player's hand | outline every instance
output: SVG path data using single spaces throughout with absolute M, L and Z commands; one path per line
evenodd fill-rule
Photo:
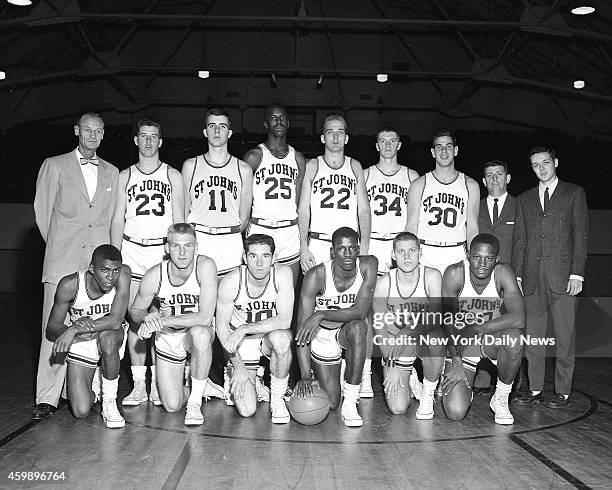
M 62 333 L 55 341 L 52 348 L 52 356 L 56 356 L 58 353 L 62 353 L 69 352 L 72 343 L 77 332 L 75 328 L 70 327 Z
M 304 398 L 311 396 L 313 396 L 313 386 L 320 387 L 318 382 L 313 376 L 308 378 L 303 378 L 297 382 L 294 388 L 294 396 Z
M 149 328 L 148 324 L 144 323 L 142 323 L 139 328 L 137 332 L 138 337 L 142 340 L 146 340 L 146 339 L 150 338 L 153 333 Z
M 389 398 L 398 398 L 400 393 L 400 388 L 406 388 L 401 379 L 401 370 L 397 367 L 388 367 L 385 373 L 383 385 L 385 394 Z
M 457 361 L 453 360 L 452 367 L 449 371 L 445 372 L 442 382 L 442 386 L 443 394 L 446 395 L 453 389 L 456 384 L 463 382 L 467 385 L 468 389 L 470 389 L 470 385 L 461 361 L 460 359 Z
M 231 380 L 230 381 L 230 389 L 231 393 L 235 399 L 242 399 L 244 396 L 246 391 L 246 387 L 250 384 L 254 386 L 255 381 L 249 374 L 248 370 L 243 366 L 234 366 Z
M 92 332 L 95 326 L 93 321 L 90 316 L 85 316 L 79 318 L 73 322 L 73 326 L 77 327 L 81 331 L 77 335 L 81 338 L 86 340 L 90 340 L 95 337 L 96 332 Z
M 388 346 L 388 349 L 386 357 L 392 360 L 396 360 L 400 358 L 405 346 L 400 344 L 400 345 L 396 344 Z
M 223 345 L 226 350 L 229 354 L 234 354 L 237 350 L 245 335 L 246 332 L 242 326 L 234 330 L 227 336 Z
M 316 334 L 317 331 L 320 327 L 320 323 L 321 319 L 320 315 L 315 312 L 300 325 L 297 332 L 295 340 L 297 346 L 304 346 L 310 343 L 312 339 Z
M 569 295 L 574 296 L 578 295 L 582 290 L 583 282 L 578 279 L 569 278 L 566 291 Z
M 300 249 L 300 264 L 303 272 L 306 273 L 310 269 L 316 265 L 315 259 L 313 255 L 308 248 Z

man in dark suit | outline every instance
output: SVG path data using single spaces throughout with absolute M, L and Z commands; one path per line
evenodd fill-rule
M 587 251 L 588 213 L 585 191 L 582 187 L 559 180 L 556 174 L 558 163 L 554 149 L 536 146 L 530 153 L 530 164 L 539 181 L 538 186 L 525 192 L 518 197 L 512 253 L 512 264 L 517 276 L 521 277 L 526 309 L 526 334 L 532 338 L 545 339 L 548 320 L 548 308 L 552 313 L 554 328 L 556 353 L 555 374 L 555 394 L 548 404 L 549 408 L 564 408 L 569 404 L 575 359 L 574 343 L 576 295 L 582 291 Z M 526 344 L 528 371 L 531 392 L 519 397 L 517 403 L 524 405 L 534 405 L 543 401 L 543 394 L 546 346 Z
M 78 138 L 78 147 L 69 153 L 45 159 L 37 177 L 34 207 L 37 225 L 46 244 L 42 278 L 44 293 L 42 320 L 42 336 L 37 377 L 36 400 L 37 405 L 32 415 L 34 421 L 45 418 L 54 412 L 58 404 L 65 378 L 66 366 L 62 359 L 57 359 L 52 356 L 53 343 L 46 338 L 45 333 L 58 282 L 61 278 L 78 270 L 86 270 L 93 251 L 98 245 L 110 243 L 110 226 L 117 196 L 118 169 L 95 155 L 104 134 L 104 122 L 98 114 L 84 113 L 74 126 L 74 133 Z

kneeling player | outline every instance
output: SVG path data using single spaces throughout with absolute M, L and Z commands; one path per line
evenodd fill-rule
M 504 425 L 513 424 L 514 419 L 508 408 L 508 398 L 515 375 L 520 365 L 522 354 L 521 331 L 524 327 L 524 311 L 523 298 L 518 286 L 515 274 L 508 264 L 499 263 L 499 240 L 490 234 L 479 234 L 472 241 L 467 260 L 448 267 L 444 273 L 442 291 L 443 297 L 461 317 L 456 317 L 455 326 L 460 329 L 460 335 L 467 344 L 448 361 L 442 386 L 444 394 L 443 402 L 447 417 L 455 421 L 464 418 L 471 404 L 472 395 L 470 390 L 455 389 L 459 383 L 466 383 L 469 389 L 475 373 L 476 366 L 481 357 L 488 357 L 498 367 L 498 378 L 495 392 L 490 403 L 490 408 L 495 414 L 495 422 Z M 500 312 L 503 305 L 505 313 Z
M 378 279 L 373 304 L 379 327 L 376 331 L 375 342 L 380 345 L 383 355 L 384 386 L 387 404 L 391 412 L 395 414 L 405 413 L 409 406 L 412 393 L 410 383 L 413 364 L 417 355 L 422 359 L 424 375 L 422 392 L 413 394 L 421 400 L 415 415 L 417 419 L 431 419 L 434 415 L 434 392 L 443 367 L 445 346 L 442 341 L 434 341 L 444 337 L 439 321 L 435 321 L 435 313 L 442 311 L 441 296 L 441 273 L 436 269 L 427 267 L 419 263 L 420 253 L 419 239 L 413 234 L 405 231 L 394 238 L 391 256 L 398 266 Z M 390 313 L 401 322 L 379 320 Z
M 216 326 L 220 341 L 230 357 L 231 367 L 230 394 L 241 416 L 250 417 L 255 413 L 257 404 L 256 373 L 262 354 L 270 358 L 271 383 L 270 406 L 272 423 L 288 423 L 290 419 L 283 397 L 287 390 L 291 353 L 291 323 L 294 298 L 293 277 L 290 267 L 274 263 L 275 243 L 269 235 L 253 234 L 246 238 L 244 246 L 245 250 L 244 265 L 228 273 L 220 282 L 216 318 Z
M 165 249 L 170 258 L 148 270 L 143 277 L 137 296 L 131 308 L 131 315 L 134 322 L 140 325 L 138 333 L 143 340 L 156 333 L 155 346 L 157 358 L 157 379 L 160 398 L 163 406 L 169 412 L 177 412 L 187 403 L 185 425 L 203 425 L 204 417 L 201 410 L 202 398 L 214 386 L 208 378 L 212 357 L 212 343 L 214 339 L 213 319 L 217 295 L 217 270 L 213 260 L 205 256 L 196 255 L 197 243 L 194 229 L 188 223 L 175 223 L 169 227 Z M 183 384 L 184 367 L 188 352 L 191 353 L 191 392 L 187 399 Z M 159 311 L 147 313 L 156 296 L 159 303 Z
M 117 408 L 116 401 L 121 357 L 125 348 L 125 326 L 123 320 L 128 304 L 131 272 L 129 267 L 122 264 L 121 252 L 112 245 L 101 245 L 94 250 L 89 269 L 65 276 L 59 282 L 46 331 L 47 337 L 54 342 L 53 353 L 67 352 L 67 387 L 73 415 L 81 419 L 88 415 L 97 396 L 92 390 L 96 368 L 101 356 L 102 364 L 102 415 L 108 428 L 122 428 L 126 423 Z M 63 324 L 68 312 L 70 319 L 70 326 Z
M 341 411 L 345 425 L 351 427 L 363 426 L 363 421 L 357 410 L 357 405 L 366 351 L 367 317 L 370 311 L 377 277 L 377 259 L 372 256 L 359 256 L 358 233 L 351 228 L 341 227 L 332 234 L 331 260 L 315 266 L 308 271 L 304 279 L 300 296 L 298 331 L 296 337 L 298 356 L 302 379 L 296 386 L 297 396 L 311 393 L 311 384 L 316 378 L 328 395 L 330 408 L 335 409 L 339 406 L 341 391 L 340 368 L 342 356 L 342 349 L 346 349 L 346 369 L 344 379 L 344 400 Z

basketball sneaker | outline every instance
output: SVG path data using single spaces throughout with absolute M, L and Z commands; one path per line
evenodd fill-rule
M 270 402 L 271 418 L 271 422 L 277 424 L 284 424 L 289 423 L 290 419 L 290 415 L 287 409 L 285 402 L 282 397 L 273 397 Z
M 363 419 L 359 414 L 357 409 L 357 405 L 355 402 L 347 401 L 346 398 L 343 402 L 341 410 L 341 415 L 345 426 L 350 427 L 359 427 L 363 426 Z
M 120 413 L 118 409 L 116 404 L 116 400 L 110 400 L 108 401 L 103 401 L 102 406 L 102 416 L 106 424 L 107 428 L 121 428 L 125 426 L 125 420 Z
M 230 390 L 231 384 L 230 382 L 231 378 L 231 367 L 227 366 L 224 369 L 224 384 L 223 389 L 225 402 L 227 406 L 234 406 L 235 402 L 232 400 L 231 393 L 231 388 Z
M 428 420 L 434 418 L 434 395 L 431 393 L 421 393 L 419 397 L 419 406 L 416 411 L 416 419 L 421 420 Z
M 186 425 L 203 425 L 204 421 L 204 417 L 201 411 L 201 405 L 192 404 L 188 404 L 186 409 L 186 413 L 184 423 Z
M 263 380 L 260 376 L 256 376 L 255 385 L 256 393 L 258 402 L 269 402 L 271 397 L 270 393 L 270 389 L 264 384 Z
M 122 406 L 136 406 L 146 402 L 149 400 L 146 389 L 146 384 L 144 380 L 136 380 L 134 383 L 134 387 L 131 393 L 122 400 Z
M 92 390 L 94 397 L 93 404 L 97 403 L 101 401 L 101 372 L 99 367 L 95 367 L 94 376 L 92 382 Z
M 156 382 L 152 382 L 151 384 L 151 388 L 149 396 L 149 401 L 153 403 L 156 407 L 162 404 L 161 400 L 160 399 L 157 387 Z
M 213 397 L 221 399 L 225 399 L 225 389 L 217 384 L 211 381 L 210 378 L 207 378 L 203 396 L 207 400 Z
M 361 379 L 360 390 L 359 394 L 360 398 L 373 398 L 374 394 L 372 384 L 371 372 L 367 373 L 364 372 Z
M 409 381 L 409 385 L 413 398 L 417 400 L 421 400 L 421 395 L 423 391 L 423 384 L 419 381 L 418 376 L 415 370 L 413 369 L 410 376 Z
M 508 400 L 508 395 L 498 395 L 497 390 L 492 397 L 489 404 L 490 408 L 495 414 L 495 423 L 502 425 L 512 425 L 514 422 L 514 418 L 509 409 Z

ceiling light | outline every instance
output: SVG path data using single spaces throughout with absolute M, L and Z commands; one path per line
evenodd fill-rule
M 6 72 L 2 71 L 0 71 L 0 80 L 2 80 L 6 79 Z
M 585 81 L 583 80 L 575 80 L 573 83 L 574 88 L 577 89 L 581 89 L 585 87 Z
M 32 1 L 30 0 L 7 0 L 8 3 L 17 6 L 28 6 L 32 5 Z
M 273 72 L 270 77 L 270 84 L 271 88 L 276 88 L 278 83 L 278 79 L 276 75 Z
M 323 80 L 324 79 L 323 75 L 320 75 L 318 78 L 316 85 L 316 89 L 320 89 L 319 90 L 322 88 Z
M 376 77 L 377 81 L 381 83 L 387 82 L 388 80 L 388 74 L 384 73 L 378 73 Z
M 204 79 L 206 79 L 210 77 L 210 72 L 207 70 L 199 70 L 198 73 L 198 77 Z
M 572 9 L 571 13 L 575 15 L 587 15 L 592 13 L 595 12 L 595 8 L 591 6 L 583 5 L 582 6 L 578 6 Z

